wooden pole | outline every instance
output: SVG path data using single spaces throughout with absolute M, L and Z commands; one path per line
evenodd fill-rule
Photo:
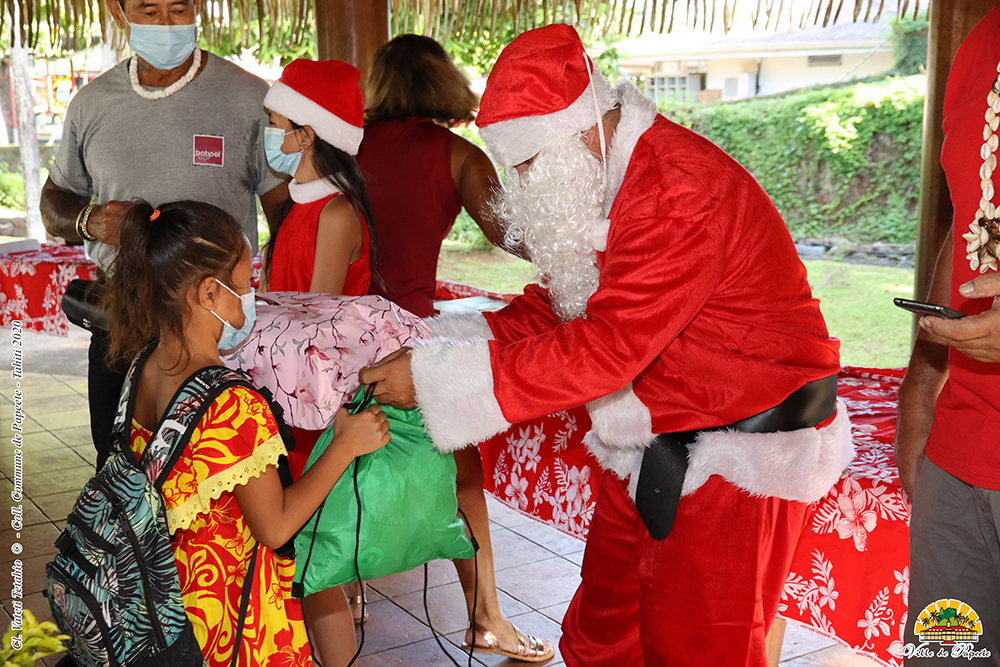
M 937 255 L 952 222 L 953 212 L 950 196 L 940 158 L 943 140 L 942 124 L 944 95 L 948 74 L 958 48 L 975 25 L 990 11 L 1000 5 L 1000 0 L 938 0 L 930 4 L 927 82 L 924 113 L 918 236 L 914 294 L 916 299 L 926 299 Z
M 361 82 L 363 90 L 376 49 L 388 42 L 389 0 L 315 0 L 315 10 L 317 30 L 317 57 L 322 60 L 337 59 L 351 63 L 361 70 Z

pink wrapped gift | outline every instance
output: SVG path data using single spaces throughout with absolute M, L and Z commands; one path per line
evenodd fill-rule
M 244 345 L 223 360 L 226 365 L 246 372 L 255 386 L 268 388 L 284 410 L 286 422 L 295 427 L 312 430 L 324 429 L 331 423 L 337 410 L 351 398 L 359 387 L 358 372 L 388 354 L 410 344 L 411 340 L 430 337 L 430 332 L 421 319 L 379 296 L 339 296 L 294 292 L 275 292 L 258 294 L 256 326 Z

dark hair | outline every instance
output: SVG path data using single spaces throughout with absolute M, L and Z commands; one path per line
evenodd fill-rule
M 136 201 L 126 213 L 121 224 L 117 257 L 111 265 L 104 304 L 109 320 L 109 363 L 114 364 L 129 360 L 145 345 L 165 329 L 183 340 L 183 319 L 188 310 L 187 295 L 189 288 L 208 277 L 215 277 L 232 288 L 232 273 L 246 249 L 246 238 L 239 222 L 217 206 L 194 201 L 180 201 L 162 205 L 153 220 L 155 208 L 143 201 Z M 182 353 L 189 354 L 184 344 Z
M 370 123 L 386 120 L 399 120 L 408 117 L 430 118 L 451 126 L 474 119 L 473 112 L 479 105 L 478 97 L 471 89 L 468 77 L 458 69 L 440 44 L 431 38 L 419 35 L 405 34 L 396 37 L 377 50 L 368 79 L 367 96 L 370 105 L 366 110 L 366 121 Z
M 311 157 L 314 167 L 321 177 L 335 185 L 348 199 L 360 215 L 369 235 L 369 258 L 373 281 L 382 285 L 376 271 L 376 235 L 367 186 L 356 158 L 326 142 L 315 134 Z M 289 198 L 281 208 L 270 226 L 270 236 L 263 252 L 264 278 L 269 281 L 274 249 L 279 231 L 293 204 Z M 304 126 L 289 120 L 292 130 L 301 130 Z

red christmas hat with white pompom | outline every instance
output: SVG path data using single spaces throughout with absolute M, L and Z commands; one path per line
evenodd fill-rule
M 357 68 L 345 62 L 337 60 L 318 61 L 300 58 L 293 61 L 285 67 L 280 78 L 273 83 L 264 100 L 264 106 L 282 115 L 297 124 L 310 126 L 321 139 L 355 157 L 363 136 L 362 128 L 364 109 L 363 97 L 358 84 L 360 73 Z
M 517 165 L 536 155 L 545 144 L 579 133 L 595 125 L 603 114 L 614 106 L 615 102 L 610 86 L 588 57 L 578 34 L 573 27 L 563 24 L 553 24 L 523 33 L 504 48 L 489 75 L 476 121 L 481 137 L 499 163 L 506 167 Z

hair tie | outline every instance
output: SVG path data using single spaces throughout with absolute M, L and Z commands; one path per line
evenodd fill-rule
M 156 220 L 159 216 L 160 214 L 160 210 L 155 208 L 149 218 L 151 222 Z

